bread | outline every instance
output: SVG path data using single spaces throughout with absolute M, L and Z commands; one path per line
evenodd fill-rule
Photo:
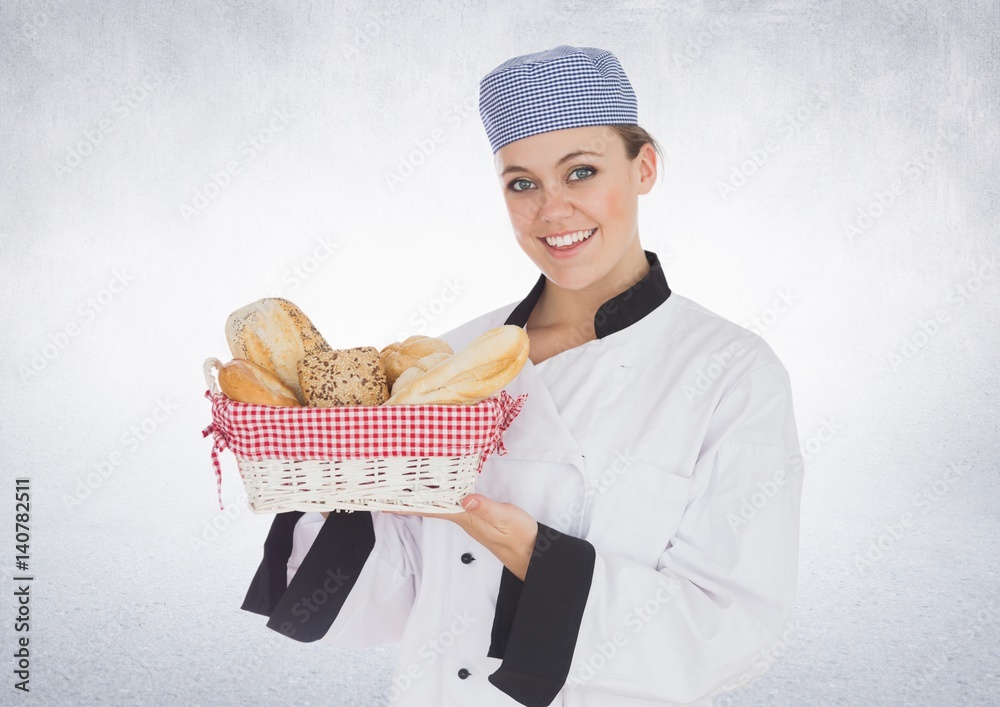
M 314 407 L 330 407 L 346 405 L 381 405 L 389 396 L 389 391 L 377 348 L 369 346 L 346 349 L 315 352 L 304 357 L 298 364 L 298 374 L 306 405 Z
M 394 342 L 384 347 L 380 353 L 380 358 L 386 373 L 388 385 L 392 387 L 403 372 L 415 365 L 417 361 L 431 354 L 438 353 L 454 354 L 453 350 L 448 343 L 441 339 L 420 335 L 414 335 L 401 342 Z
M 286 385 L 273 373 L 251 361 L 236 358 L 224 365 L 217 359 L 210 359 L 218 368 L 218 385 L 225 396 L 233 400 L 248 403 L 289 407 L 300 405 L 295 392 Z
M 401 373 L 392 386 L 390 386 L 392 394 L 396 394 L 401 392 L 405 389 L 424 373 L 448 358 L 454 354 L 440 352 L 430 354 L 420 359 L 414 364 Z
M 227 320 L 226 335 L 233 357 L 248 360 L 276 374 L 295 394 L 300 402 L 304 402 L 296 364 L 307 355 L 332 349 L 307 317 L 296 305 L 282 298 L 263 298 L 234 311 Z
M 472 404 L 491 396 L 501 389 L 517 376 L 528 357 L 529 343 L 527 333 L 522 327 L 514 325 L 502 325 L 486 332 L 471 342 L 467 347 L 438 364 L 415 379 L 403 390 L 391 396 L 385 404 Z

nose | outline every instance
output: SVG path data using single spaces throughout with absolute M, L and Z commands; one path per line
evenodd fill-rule
M 550 189 L 539 190 L 539 211 L 538 215 L 541 220 L 549 222 L 564 222 L 572 215 L 574 208 L 568 197 L 567 191 L 564 186 L 560 185 Z

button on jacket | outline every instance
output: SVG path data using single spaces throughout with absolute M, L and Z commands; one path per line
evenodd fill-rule
M 486 549 L 451 521 L 379 512 L 276 514 L 242 609 L 268 616 L 267 626 L 293 639 L 353 648 L 401 642 L 389 695 L 390 704 L 410 706 L 502 706 L 623 707 L 711 702 L 711 696 L 747 683 L 768 668 L 769 648 L 791 629 L 796 590 L 802 467 L 788 373 L 766 341 L 669 289 L 656 253 L 645 251 L 651 269 L 642 280 L 605 303 L 595 317 L 596 339 L 559 353 L 536 365 L 529 360 L 506 391 L 529 397 L 503 437 L 507 455 L 490 455 L 477 482 L 476 493 L 524 508 L 539 524 L 538 538 L 524 581 L 519 580 Z M 506 323 L 524 326 L 547 281 L 542 274 L 528 296 L 440 335 L 457 351 L 487 330 Z

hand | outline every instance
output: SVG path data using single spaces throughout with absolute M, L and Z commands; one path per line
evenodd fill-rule
M 462 505 L 466 510 L 459 513 L 434 513 L 410 511 L 385 511 L 405 515 L 415 515 L 452 521 L 460 526 L 474 539 L 487 548 L 516 576 L 523 581 L 534 549 L 538 531 L 538 523 L 525 511 L 514 504 L 498 502 L 480 494 L 471 494 L 462 499 Z

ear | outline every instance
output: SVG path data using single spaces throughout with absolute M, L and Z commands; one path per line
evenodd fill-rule
M 657 156 L 655 151 L 650 143 L 645 143 L 640 149 L 639 153 L 636 157 L 636 162 L 638 166 L 639 176 L 639 183 L 638 194 L 647 194 L 655 184 L 658 176 L 657 169 Z

